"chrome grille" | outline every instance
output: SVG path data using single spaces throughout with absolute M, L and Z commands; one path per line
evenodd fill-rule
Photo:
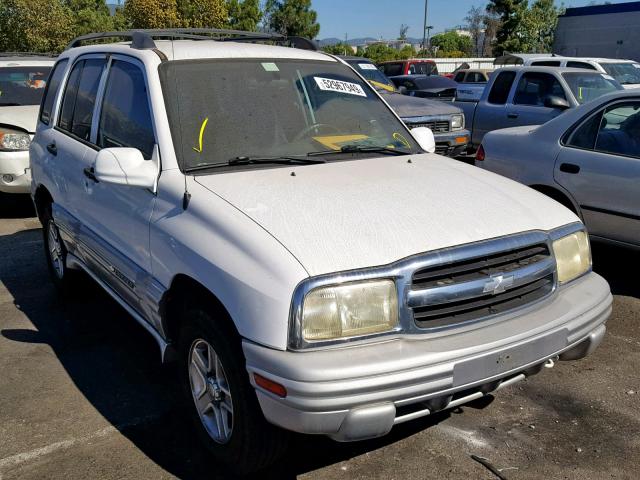
M 414 271 L 407 299 L 415 323 L 418 328 L 435 328 L 467 322 L 506 312 L 543 298 L 554 290 L 555 282 L 555 262 L 546 243 L 542 243 L 520 247 L 506 252 L 496 253 L 435 265 Z
M 432 130 L 433 133 L 446 133 L 450 132 L 450 122 L 445 120 L 446 121 L 431 121 L 412 124 L 410 126 L 411 128 L 426 127 Z

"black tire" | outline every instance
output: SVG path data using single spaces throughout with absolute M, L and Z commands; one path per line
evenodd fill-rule
M 176 366 L 183 393 L 183 400 L 200 438 L 216 461 L 225 465 L 231 471 L 239 475 L 245 475 L 259 471 L 273 464 L 285 451 L 289 442 L 289 433 L 268 423 L 262 414 L 255 391 L 249 381 L 239 335 L 228 323 L 228 318 L 216 318 L 208 312 L 216 309 L 196 306 L 187 309 L 181 318 L 182 326 L 179 339 L 179 358 Z M 233 407 L 233 418 L 230 438 L 224 443 L 217 442 L 205 427 L 196 406 L 191 384 L 189 367 L 192 348 L 202 340 L 206 341 L 214 350 L 222 365 Z
M 47 205 L 43 210 L 41 216 L 41 220 L 43 227 L 43 237 L 46 260 L 49 273 L 54 284 L 57 290 L 65 296 L 70 293 L 77 278 L 77 272 L 67 269 L 67 250 L 60 236 L 60 233 L 52 218 L 51 205 Z M 52 249 L 52 239 L 58 242 L 58 246 Z M 54 258 L 54 251 L 56 251 L 56 258 Z

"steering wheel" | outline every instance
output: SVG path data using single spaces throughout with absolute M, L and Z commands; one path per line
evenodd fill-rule
M 293 142 L 297 142 L 306 136 L 314 130 L 323 129 L 327 129 L 331 130 L 331 133 L 342 134 L 342 132 L 336 127 L 332 125 L 320 123 L 315 123 L 317 124 L 310 125 L 305 128 L 298 134 L 296 136 L 293 140 Z

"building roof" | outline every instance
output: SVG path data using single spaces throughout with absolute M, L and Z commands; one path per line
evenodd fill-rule
M 572 17 L 592 15 L 596 15 L 620 13 L 640 12 L 640 1 L 632 2 L 592 6 L 568 8 L 563 16 L 566 17 Z

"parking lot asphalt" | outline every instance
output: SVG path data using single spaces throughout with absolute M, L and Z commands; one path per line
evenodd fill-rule
M 12 205 L 0 214 L 0 480 L 53 478 L 57 479 L 230 478 L 229 474 L 212 463 L 192 435 L 188 421 L 179 408 L 171 370 L 160 365 L 157 348 L 151 337 L 89 279 L 70 300 L 59 300 L 48 277 L 42 246 L 40 224 L 29 216 L 29 205 Z M 598 245 L 594 247 L 595 270 L 609 280 L 616 298 L 605 341 L 593 355 L 581 361 L 563 362 L 486 400 L 399 426 L 385 438 L 354 444 L 337 444 L 325 438 L 296 437 L 284 461 L 258 478 L 303 479 L 491 479 L 500 478 L 470 456 L 484 457 L 506 479 L 640 479 L 640 283 L 636 273 L 640 265 L 640 254 Z

